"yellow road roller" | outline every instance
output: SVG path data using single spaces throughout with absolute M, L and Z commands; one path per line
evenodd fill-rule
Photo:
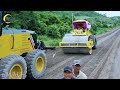
M 62 42 L 59 43 L 59 47 L 62 48 L 62 49 L 65 54 L 70 53 L 79 53 L 90 54 L 88 55 L 92 54 L 92 49 L 96 49 L 97 44 L 97 40 L 95 35 L 93 35 L 90 31 L 91 25 L 88 21 L 84 20 L 75 20 L 77 21 L 73 21 L 73 31 L 72 29 L 71 33 L 65 34 L 63 38 L 62 37 Z

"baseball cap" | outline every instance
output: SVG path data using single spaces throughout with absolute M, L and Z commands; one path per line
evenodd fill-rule
M 80 60 L 74 60 L 73 63 L 73 65 L 77 65 L 77 64 L 81 66 L 81 64 Z
M 64 68 L 64 72 L 67 71 L 72 72 L 72 67 L 71 66 L 67 66 Z

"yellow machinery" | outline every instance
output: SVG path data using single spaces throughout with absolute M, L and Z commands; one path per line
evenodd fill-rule
M 62 40 L 63 41 L 59 43 L 59 47 L 62 48 L 64 53 L 79 53 L 92 54 L 92 49 L 96 49 L 97 41 L 95 35 L 92 35 L 92 33 L 90 31 L 91 26 L 88 21 L 84 20 L 77 20 L 73 22 L 73 27 L 74 25 L 73 29 L 75 29 L 69 34 L 65 34 L 65 35 Z
M 43 49 L 55 49 L 53 48 L 45 47 L 44 43 L 41 40 L 41 43 L 37 43 L 37 37 L 35 32 L 33 31 L 23 29 L 17 30 L 2 30 L 2 25 L 4 22 L 8 24 L 11 22 L 11 17 L 13 17 L 9 14 L 6 14 L 3 18 L 3 13 L 4 12 L 0 11 L 0 45 L 0 78 L 3 79 L 25 79 L 27 75 L 29 78 L 38 79 L 43 75 L 46 69 L 47 64 L 45 52 L 44 54 Z

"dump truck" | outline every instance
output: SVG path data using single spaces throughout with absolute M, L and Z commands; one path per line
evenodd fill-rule
M 92 54 L 92 49 L 96 49 L 97 45 L 97 41 L 96 36 L 91 33 L 90 28 L 91 30 L 91 25 L 88 21 L 84 20 L 76 20 L 72 22 L 73 27 L 73 31 L 72 29 L 71 33 L 65 34 L 63 38 L 62 37 L 62 42 L 59 43 L 59 47 L 62 48 L 62 49 L 65 54 L 70 53 L 79 53 L 90 54 L 88 55 Z
M 44 50 L 50 49 L 54 50 L 56 48 L 54 47 L 46 47 L 43 41 L 37 42 L 37 35 L 34 30 L 19 29 L 13 30 L 9 30 L 8 25 L 8 24 L 12 22 L 12 15 L 9 13 L 8 13 L 4 15 L 3 16 L 4 12 L 2 11 L 0 11 L 0 79 L 26 79 L 24 78 L 28 77 L 32 79 L 40 79 L 41 77 L 45 72 L 47 64 L 47 58 L 45 53 Z M 2 29 L 4 23 L 7 24 L 7 29 Z

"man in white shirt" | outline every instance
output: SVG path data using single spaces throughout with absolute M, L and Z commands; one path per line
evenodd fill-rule
M 72 67 L 73 65 L 73 76 L 77 79 L 87 79 L 87 76 L 84 74 L 86 73 L 84 73 L 80 70 L 81 66 L 80 60 L 74 60 L 73 63 Z

